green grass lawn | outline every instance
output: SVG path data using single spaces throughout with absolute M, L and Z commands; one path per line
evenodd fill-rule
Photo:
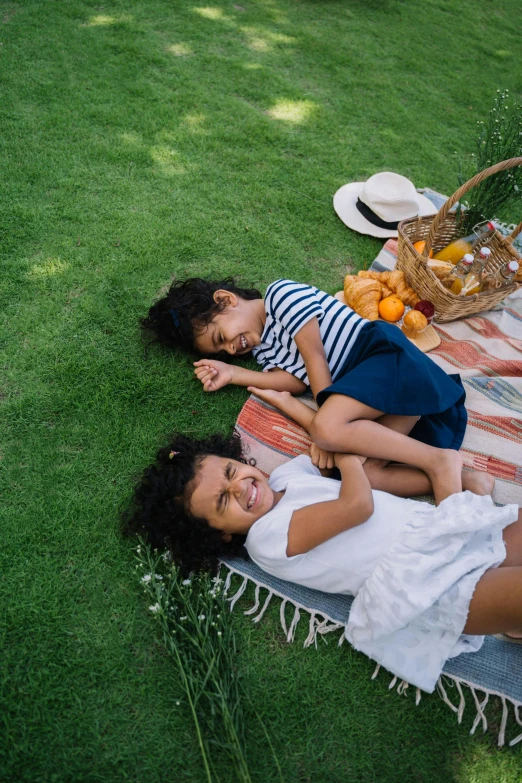
M 210 7 L 180 0 L 23 0 L 0 3 L 1 341 L 1 630 L 0 780 L 33 783 L 196 782 L 204 780 L 188 710 L 175 704 L 182 690 L 138 588 L 130 545 L 119 537 L 119 514 L 134 480 L 171 429 L 200 434 L 230 428 L 248 394 L 237 387 L 206 396 L 191 376 L 190 359 L 144 348 L 136 323 L 172 275 L 235 274 L 261 288 L 281 275 L 337 291 L 347 267 L 369 265 L 381 243 L 348 231 L 334 214 L 330 199 L 340 185 L 388 168 L 410 177 L 416 184 L 451 192 L 457 187 L 458 160 L 471 150 L 479 120 L 491 105 L 496 89 L 506 87 L 521 98 L 522 70 L 518 0 L 222 0 Z M 238 668 L 269 729 L 288 783 L 464 781 L 514 783 L 522 778 L 521 747 L 498 751 L 495 746 L 500 711 L 491 709 L 493 732 L 468 736 L 474 711 L 467 710 L 462 726 L 436 695 L 415 701 L 389 690 L 386 675 L 371 681 L 372 663 L 333 640 L 304 651 L 304 620 L 294 645 L 285 644 L 275 605 L 259 627 L 238 612 L 233 616 L 240 648 Z M 253 718 L 248 726 L 250 766 L 256 782 L 276 781 L 266 742 Z

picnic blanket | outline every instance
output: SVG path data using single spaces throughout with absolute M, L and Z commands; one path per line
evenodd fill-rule
M 498 503 L 522 503 L 522 294 L 520 290 L 495 309 L 464 320 L 441 325 L 434 324 L 442 343 L 428 355 L 447 372 L 460 372 L 467 395 L 468 425 L 462 448 L 466 467 L 487 471 L 497 479 L 494 500 Z M 468 687 L 476 711 L 471 733 L 480 725 L 486 730 L 488 724 L 485 709 L 491 694 L 502 699 L 502 716 L 498 738 L 499 746 L 505 745 L 510 709 L 515 720 L 510 721 L 511 745 L 522 741 L 521 728 L 511 728 L 512 723 L 522 726 L 519 710 L 522 704 L 522 647 L 488 637 L 478 652 L 447 660 L 437 687 L 439 693 L 461 722 L 466 704 L 464 686 Z M 302 612 L 309 614 L 309 630 L 304 645 L 316 644 L 318 636 L 338 630 L 341 644 L 352 601 L 350 596 L 328 594 L 302 587 L 270 576 L 248 559 L 230 558 L 222 562 L 228 573 L 224 588 L 229 591 L 234 574 L 243 578 L 230 601 L 232 609 L 251 581 L 256 584 L 254 605 L 244 613 L 253 616 L 254 623 L 260 620 L 274 595 L 281 599 L 280 612 L 281 625 L 288 641 L 292 642 Z M 249 457 L 255 458 L 257 466 L 268 476 L 277 465 L 305 451 L 310 443 L 308 436 L 300 427 L 267 404 L 251 395 L 242 409 L 236 426 Z M 388 240 L 370 268 L 379 271 L 395 268 L 397 240 Z M 389 688 L 397 686 L 398 693 L 405 693 L 409 684 L 393 676 Z M 449 695 L 450 688 L 456 693 L 456 705 Z M 311 397 L 302 400 L 315 408 Z M 421 699 L 421 691 L 416 690 L 416 704 Z M 288 623 L 288 605 L 294 610 Z M 378 676 L 378 665 L 373 676 Z

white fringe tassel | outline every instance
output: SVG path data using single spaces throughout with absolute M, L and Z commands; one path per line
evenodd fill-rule
M 519 706 L 521 705 L 514 705 L 514 709 L 515 719 L 518 724 L 518 725 L 522 726 L 522 721 L 519 714 Z M 522 741 L 522 733 L 510 741 L 509 746 L 513 746 L 521 741 Z
M 269 591 L 264 604 L 260 612 L 257 616 L 253 618 L 253 622 L 258 623 L 262 618 L 268 606 L 273 595 L 273 591 Z
M 303 645 L 305 648 L 310 646 L 315 643 L 316 648 L 317 647 L 316 636 L 316 615 L 314 611 L 310 616 L 309 627 L 309 632 L 307 637 Z
M 458 709 L 449 699 L 442 683 L 442 676 L 437 683 L 437 689 L 443 700 L 450 708 L 454 712 L 458 714 Z
M 251 609 L 243 611 L 245 615 L 249 615 L 253 614 L 257 611 L 259 607 L 260 597 L 260 591 L 261 587 L 260 585 L 256 585 L 255 592 L 255 601 L 254 605 Z
M 238 589 L 232 598 L 227 599 L 230 603 L 230 611 L 232 611 L 236 603 L 245 591 L 248 584 L 248 578 L 244 577 L 243 581 Z
M 490 695 L 498 696 L 502 702 L 502 716 L 498 738 L 498 746 L 503 747 L 506 742 L 506 732 L 509 716 L 509 703 L 513 706 L 514 717 L 517 725 L 522 727 L 522 720 L 519 710 L 522 704 L 512 701 L 500 693 L 483 691 L 484 695 L 481 700 L 473 684 L 445 674 L 439 678 L 436 688 L 441 698 L 457 716 L 458 724 L 462 723 L 466 702 L 463 685 L 470 689 L 477 711 L 469 734 L 473 735 L 481 722 L 484 733 L 489 726 L 485 711 Z M 313 644 L 317 647 L 317 637 L 342 629 L 338 644 L 341 645 L 345 639 L 344 629 L 345 625 L 311 611 L 310 616 L 308 633 L 303 646 L 308 647 Z M 280 615 L 281 626 L 288 643 L 294 642 L 296 628 L 300 620 L 300 610 L 310 612 L 307 608 L 292 601 L 279 593 L 274 593 L 281 598 Z M 257 623 L 261 620 L 274 594 L 270 588 L 259 613 L 261 584 L 255 583 L 254 605 L 243 613 L 247 615 L 258 613 L 252 620 Z M 231 612 L 247 588 L 249 577 L 243 575 L 243 580 L 235 594 L 229 599 Z M 443 676 L 446 680 L 446 687 L 456 688 L 459 696 L 458 707 L 450 700 L 443 682 Z M 397 687 L 397 694 L 408 696 L 409 682 L 402 680 Z M 234 571 L 229 568 L 223 590 L 225 595 L 229 592 Z M 286 607 L 289 602 L 295 609 L 291 624 L 287 628 L 286 615 Z M 522 742 L 522 732 L 507 743 L 511 747 Z M 415 705 L 420 703 L 422 694 L 421 689 L 415 688 Z M 370 679 L 375 680 L 382 666 L 378 663 Z M 389 685 L 390 691 L 397 685 L 398 677 L 394 676 Z
M 280 618 L 281 626 L 285 635 L 285 637 L 288 637 L 288 629 L 286 623 L 285 614 L 285 610 L 287 602 L 287 600 L 286 599 L 281 602 L 280 609 Z
M 294 616 L 287 635 L 287 643 L 293 642 L 295 633 L 296 626 L 300 619 L 300 612 L 298 607 L 296 605 L 295 609 Z
M 484 713 L 484 709 L 488 702 L 489 698 L 489 694 L 485 692 L 485 696 L 482 702 L 480 702 L 476 693 L 475 688 L 472 687 L 471 690 L 474 698 L 477 711 L 470 733 L 472 736 L 482 719 L 483 733 L 487 730 L 488 721 Z

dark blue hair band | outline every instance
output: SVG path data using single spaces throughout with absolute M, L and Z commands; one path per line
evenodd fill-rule
M 172 318 L 173 323 L 176 328 L 180 328 L 180 323 L 178 310 L 175 308 L 173 308 L 169 310 L 169 312 Z

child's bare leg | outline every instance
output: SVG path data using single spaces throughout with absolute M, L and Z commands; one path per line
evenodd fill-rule
M 522 510 L 520 508 L 517 521 L 505 528 L 503 532 L 503 538 L 506 545 L 506 558 L 500 567 L 518 566 L 522 566 Z
M 469 606 L 469 611 L 464 633 L 480 635 L 484 634 L 507 633 L 518 636 L 522 630 L 522 565 L 509 567 L 489 569 L 482 577 L 477 584 Z
M 343 395 L 333 394 L 328 398 L 311 423 L 310 436 L 320 447 L 327 450 L 347 452 L 380 459 L 391 460 L 420 468 L 426 472 L 430 480 L 437 504 L 446 497 L 462 490 L 461 474 L 462 470 L 462 459 L 456 451 L 432 447 L 383 426 L 375 421 L 384 413 Z
M 372 488 L 390 493 L 400 497 L 411 497 L 433 493 L 430 480 L 426 473 L 420 469 L 405 465 L 385 465 L 381 460 L 368 459 L 364 464 L 364 470 Z M 476 471 L 462 471 L 462 489 L 468 489 L 478 495 L 491 495 L 494 485 L 494 480 L 489 474 Z M 522 524 L 521 526 L 521 553 L 522 551 Z

